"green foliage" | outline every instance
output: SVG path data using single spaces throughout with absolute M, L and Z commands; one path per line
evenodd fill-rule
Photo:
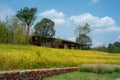
M 39 50 L 37 52 L 36 50 L 36 54 L 39 58 L 41 55 L 41 54 Z
M 116 73 L 106 74 L 98 74 L 94 73 L 80 72 L 72 72 L 70 73 L 69 73 L 57 75 L 43 79 L 44 80 L 117 80 L 118 77 L 119 79 L 120 73 Z
M 34 35 L 37 36 L 41 37 L 42 38 L 52 38 L 55 34 L 54 26 L 54 22 L 52 20 L 45 18 L 44 17 L 41 21 L 36 24 L 34 28 L 35 30 Z
M 98 64 L 84 64 L 80 66 L 79 72 L 75 72 L 63 74 L 51 77 L 44 79 L 45 80 L 114 80 L 118 78 L 119 78 L 119 74 L 120 66 L 118 65 L 112 65 Z
M 108 52 L 113 53 L 120 53 L 120 42 L 116 42 L 112 44 L 109 44 L 108 47 Z
M 0 43 L 6 43 L 7 41 L 7 37 L 8 31 L 5 23 L 4 22 L 0 22 Z
M 92 39 L 88 36 L 88 32 L 89 34 L 91 30 L 90 29 L 88 24 L 86 23 L 85 25 L 79 26 L 78 27 L 77 29 L 76 27 L 76 36 L 77 34 L 76 42 L 81 43 L 79 44 L 85 45 L 81 48 L 84 49 L 90 49 L 90 47 L 92 44 Z
M 25 42 L 25 38 L 26 34 L 24 33 L 26 33 L 25 24 L 21 22 L 15 17 L 11 16 L 12 17 L 7 17 L 6 20 L 7 32 L 8 30 L 7 39 L 7 43 L 11 43 L 24 44 Z
M 82 49 L 90 49 L 91 44 L 92 46 L 92 41 L 90 37 L 84 34 L 81 34 L 81 36 L 80 34 L 78 38 L 77 36 L 76 42 L 78 42 L 83 45 L 85 46 L 82 46 Z
M 21 20 L 21 21 L 26 23 L 27 30 L 26 35 L 26 42 L 28 45 L 28 40 L 30 29 L 30 27 L 33 23 L 36 18 L 35 13 L 36 15 L 37 9 L 38 8 L 32 8 L 24 7 L 24 8 L 19 10 L 16 15 L 19 20 Z
M 102 46 L 93 48 L 92 50 L 105 52 L 114 53 L 120 53 L 120 42 L 114 42 L 113 44 L 109 44 L 108 47 Z
M 39 37 L 42 44 L 44 46 L 47 41 L 47 39 L 52 38 L 54 37 L 55 33 L 54 26 L 54 22 L 52 20 L 45 18 L 44 18 L 34 26 L 35 32 L 34 31 L 34 36 L 35 36 Z
M 103 46 L 96 47 L 91 49 L 91 50 L 103 52 L 108 52 L 108 48 L 103 45 Z
M 32 8 L 24 7 L 24 8 L 19 10 L 16 15 L 18 18 L 19 19 L 24 22 L 30 27 L 30 25 L 32 25 L 36 17 L 35 15 L 37 11 L 37 8 Z
M 10 17 L 7 16 L 5 22 L 0 22 L 0 43 L 11 43 L 24 44 L 25 42 L 25 37 L 26 33 L 25 35 L 26 31 L 26 30 L 23 22 L 22 24 L 17 18 L 12 16 Z

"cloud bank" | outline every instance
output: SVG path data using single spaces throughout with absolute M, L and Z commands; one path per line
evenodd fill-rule
M 56 25 L 61 25 L 65 24 L 65 18 L 64 20 L 65 14 L 61 12 L 56 11 L 58 10 L 52 9 L 50 10 L 48 10 L 43 12 L 38 15 L 41 17 L 43 17 L 48 18 L 54 21 Z
M 110 17 L 106 16 L 102 18 L 96 17 L 98 16 L 93 16 L 93 15 L 89 13 L 84 13 L 86 14 L 75 15 L 70 17 L 70 20 L 74 22 L 75 24 L 79 24 L 80 25 L 86 23 L 87 23 L 93 27 L 106 27 L 104 26 L 108 27 L 106 26 L 111 26 L 115 25 L 115 20 L 114 20 Z
M 93 29 L 93 33 L 97 33 L 110 32 L 120 32 L 120 28 L 118 25 L 117 27 L 116 21 L 112 18 L 108 16 L 102 17 L 102 18 L 95 16 L 93 16 L 93 15 L 89 13 L 84 13 L 86 14 L 75 15 L 70 17 L 70 21 L 76 23 L 74 24 L 81 25 L 87 23 L 92 27 L 96 29 Z

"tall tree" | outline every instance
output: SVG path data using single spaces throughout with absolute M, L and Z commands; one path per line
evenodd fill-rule
M 43 46 L 45 41 L 47 38 L 53 38 L 53 37 L 55 34 L 54 26 L 54 22 L 52 20 L 45 18 L 44 17 L 41 21 L 36 24 L 34 28 L 35 30 L 34 34 L 35 36 L 39 36 L 42 40 Z
M 83 49 L 89 49 L 92 44 L 92 40 L 91 39 L 88 35 L 90 32 L 91 31 L 88 24 L 86 22 L 86 24 L 81 26 L 79 25 L 76 29 L 76 36 L 77 34 L 76 42 L 77 42 L 83 45 L 82 48 Z
M 24 7 L 24 8 L 19 10 L 16 15 L 18 19 L 26 23 L 27 32 L 26 33 L 26 44 L 28 44 L 28 41 L 30 29 L 31 26 L 35 20 L 36 16 L 35 15 L 37 11 L 37 8 L 32 8 Z

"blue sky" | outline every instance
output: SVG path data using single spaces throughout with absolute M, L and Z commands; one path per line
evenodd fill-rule
M 87 23 L 89 24 L 92 31 L 91 32 L 89 35 L 90 35 L 93 41 L 93 46 L 99 46 L 104 44 L 106 45 L 110 43 L 112 43 L 116 41 L 120 41 L 120 4 L 120 0 L 0 0 L 0 19 L 3 20 L 4 20 L 5 16 L 8 15 L 15 15 L 18 10 L 24 7 L 36 7 L 38 11 L 37 12 L 36 16 L 37 16 L 35 23 L 39 21 L 44 17 L 52 19 L 55 22 L 56 26 L 55 24 L 56 35 L 54 36 L 64 39 L 72 40 L 74 41 L 76 36 L 75 36 L 74 32 L 76 27 L 85 23 Z

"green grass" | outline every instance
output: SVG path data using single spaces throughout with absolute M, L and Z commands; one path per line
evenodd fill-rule
M 69 73 L 58 75 L 51 77 L 43 79 L 44 80 L 114 80 L 120 77 L 120 73 L 104 74 L 97 74 L 93 73 L 81 72 L 71 72 L 73 73 Z
M 112 54 L 101 52 L 82 50 L 77 50 L 61 49 L 57 49 L 42 47 L 21 45 L 7 44 L 0 44 L 0 69 L 1 71 L 5 70 L 9 70 L 24 69 L 29 69 L 42 68 L 65 67 L 80 66 L 82 64 L 118 64 L 119 66 L 120 62 L 120 54 Z
M 45 80 L 117 80 L 115 79 L 120 78 L 120 66 L 118 65 L 113 65 L 99 64 L 82 64 L 79 69 L 79 72 L 73 72 L 64 74 L 58 75 L 51 77 L 43 79 Z

